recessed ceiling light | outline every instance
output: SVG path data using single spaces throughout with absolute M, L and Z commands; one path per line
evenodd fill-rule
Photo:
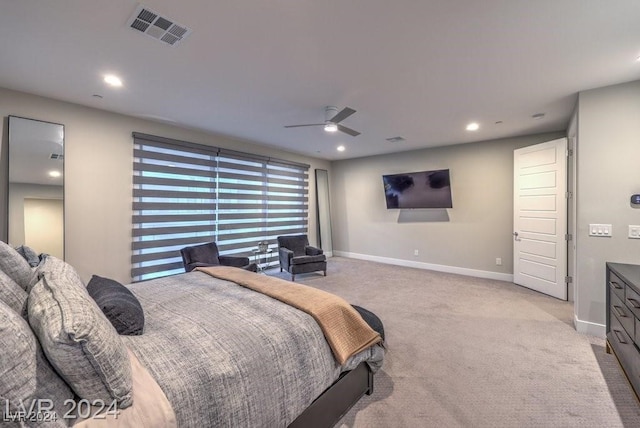
M 56 178 L 61 176 L 61 174 L 60 172 L 56 170 L 53 170 L 49 172 L 48 175 L 53 178 Z
M 122 85 L 122 80 L 118 77 L 114 75 L 109 74 L 104 76 L 104 81 L 108 84 L 115 87 L 121 87 Z
M 466 130 L 469 131 L 475 131 L 479 129 L 479 124 L 474 122 L 473 123 L 469 123 L 466 127 Z
M 342 145 L 341 145 L 337 147 L 337 150 L 341 152 L 345 151 L 345 147 Z

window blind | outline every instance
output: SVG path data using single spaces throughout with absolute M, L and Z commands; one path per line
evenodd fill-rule
M 251 256 L 259 241 L 268 241 L 274 250 L 270 261 L 277 260 L 276 236 L 308 232 L 308 165 L 300 164 L 212 147 L 134 133 L 132 265 L 131 278 L 136 281 L 184 272 L 179 250 L 186 246 L 215 240 L 222 254 Z

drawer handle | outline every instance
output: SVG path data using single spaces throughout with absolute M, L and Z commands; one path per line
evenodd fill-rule
M 627 316 L 622 308 L 616 305 L 613 305 L 613 307 L 618 314 L 619 317 L 627 317 Z
M 619 342 L 623 344 L 627 344 L 627 342 L 624 338 L 624 337 L 623 333 L 619 331 L 614 329 L 613 331 L 617 338 Z
M 618 283 L 614 281 L 610 281 L 610 284 L 612 287 L 621 290 L 619 289 L 623 289 L 623 287 L 618 284 Z
M 631 303 L 634 308 L 639 309 L 640 309 L 640 302 L 637 300 L 633 298 L 627 298 L 627 300 Z

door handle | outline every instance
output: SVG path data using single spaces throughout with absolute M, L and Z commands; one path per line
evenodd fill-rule
M 619 289 L 619 290 L 623 288 L 623 287 L 618 284 L 618 283 L 614 281 L 611 281 L 609 282 L 612 287 L 613 285 L 613 288 L 618 289 Z
M 620 343 L 624 344 L 628 343 L 627 342 L 624 337 L 624 336 L 621 332 L 617 330 L 613 330 L 613 331 L 617 338 Z
M 517 232 L 513 232 L 514 240 L 516 241 L 520 241 L 519 237 L 518 239 L 519 233 Z
M 614 310 L 616 311 L 619 317 L 626 318 L 627 316 L 622 308 L 616 305 L 613 305 Z

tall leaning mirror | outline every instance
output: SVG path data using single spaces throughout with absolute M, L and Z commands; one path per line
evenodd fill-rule
M 320 249 L 321 247 L 327 256 L 332 254 L 332 236 L 330 210 L 329 179 L 327 170 L 320 169 L 315 169 L 316 189 L 317 215 L 317 233 Z
M 64 260 L 64 125 L 14 116 L 9 116 L 9 145 L 8 156 L 9 160 L 8 201 L 8 243 L 14 247 L 26 245 L 38 253 L 46 253 Z

